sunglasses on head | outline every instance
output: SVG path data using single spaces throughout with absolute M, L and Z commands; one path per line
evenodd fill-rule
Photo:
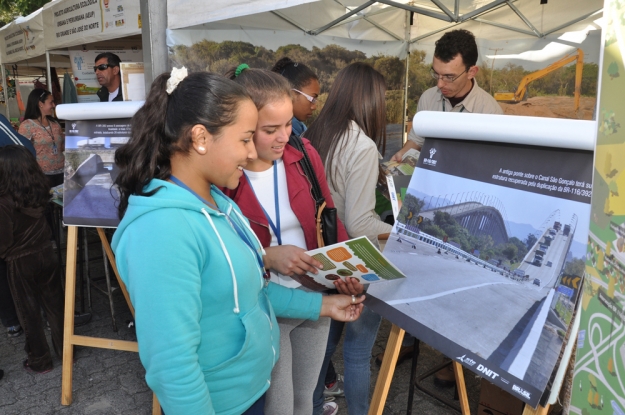
M 109 68 L 110 67 L 114 67 L 117 65 L 103 64 L 99 64 L 101 65 L 94 66 L 94 72 L 97 72 L 98 70 L 103 71 Z

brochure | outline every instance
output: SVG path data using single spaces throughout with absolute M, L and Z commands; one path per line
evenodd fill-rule
M 386 180 L 378 183 L 377 190 L 382 193 L 385 198 L 390 201 L 394 218 L 396 219 L 401 206 L 399 202 L 403 200 L 419 157 L 419 151 L 415 149 L 410 149 L 403 155 L 402 162 L 388 161 L 381 164 L 382 169 L 386 174 Z M 393 188 L 393 192 L 388 190 Z
M 319 291 L 335 288 L 333 281 L 349 277 L 356 278 L 363 284 L 376 283 L 384 281 L 405 278 L 404 274 L 392 264 L 388 260 L 371 242 L 366 236 L 306 252 L 323 264 L 324 268 L 316 275 L 310 273 L 293 277 L 308 288 Z

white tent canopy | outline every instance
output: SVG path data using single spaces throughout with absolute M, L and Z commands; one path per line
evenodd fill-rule
M 402 56 L 406 48 L 398 47 L 396 42 L 410 45 L 411 49 L 431 49 L 443 31 L 459 28 L 470 30 L 476 35 L 482 58 L 486 57 L 488 49 L 504 44 L 506 54 L 516 54 L 529 50 L 540 50 L 553 41 L 566 44 L 573 50 L 583 39 L 573 42 L 560 38 L 564 33 L 581 31 L 584 35 L 599 28 L 595 23 L 602 15 L 603 0 L 548 0 L 547 4 L 541 6 L 538 0 L 341 0 L 256 0 L 212 1 L 210 7 L 202 0 L 168 0 L 168 45 L 189 43 L 203 36 L 200 32 L 210 31 L 210 40 L 242 40 L 272 48 L 289 43 L 298 43 L 306 47 L 313 45 L 335 43 L 350 48 L 349 44 L 362 46 L 354 48 L 367 52 L 366 44 L 373 45 L 375 50 Z M 407 20 L 412 23 L 407 31 Z

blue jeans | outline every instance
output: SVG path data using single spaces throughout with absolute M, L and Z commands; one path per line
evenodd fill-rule
M 344 371 L 344 386 L 349 415 L 367 415 L 369 407 L 369 401 L 371 352 L 375 341 L 381 320 L 380 316 L 365 306 L 359 319 L 355 322 L 345 323 L 332 320 L 328 340 L 324 361 L 317 385 L 313 397 L 313 415 L 320 415 L 323 411 L 325 378 L 330 360 L 340 340 L 344 326 L 345 328 L 345 337 L 343 345 Z

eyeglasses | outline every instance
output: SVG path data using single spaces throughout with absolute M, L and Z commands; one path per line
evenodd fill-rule
M 469 69 L 465 69 L 463 72 L 456 76 L 452 75 L 439 75 L 439 74 L 435 72 L 433 68 L 430 68 L 430 74 L 433 78 L 437 80 L 441 80 L 446 83 L 452 83 L 468 70 Z
M 306 98 L 311 104 L 316 104 L 317 102 L 317 98 L 315 97 L 313 97 L 303 92 L 296 89 L 291 89 L 294 91 L 300 94 Z
M 99 64 L 101 65 L 94 66 L 94 72 L 97 72 L 98 70 L 103 71 L 109 68 L 110 67 L 114 67 L 118 65 L 103 64 Z

